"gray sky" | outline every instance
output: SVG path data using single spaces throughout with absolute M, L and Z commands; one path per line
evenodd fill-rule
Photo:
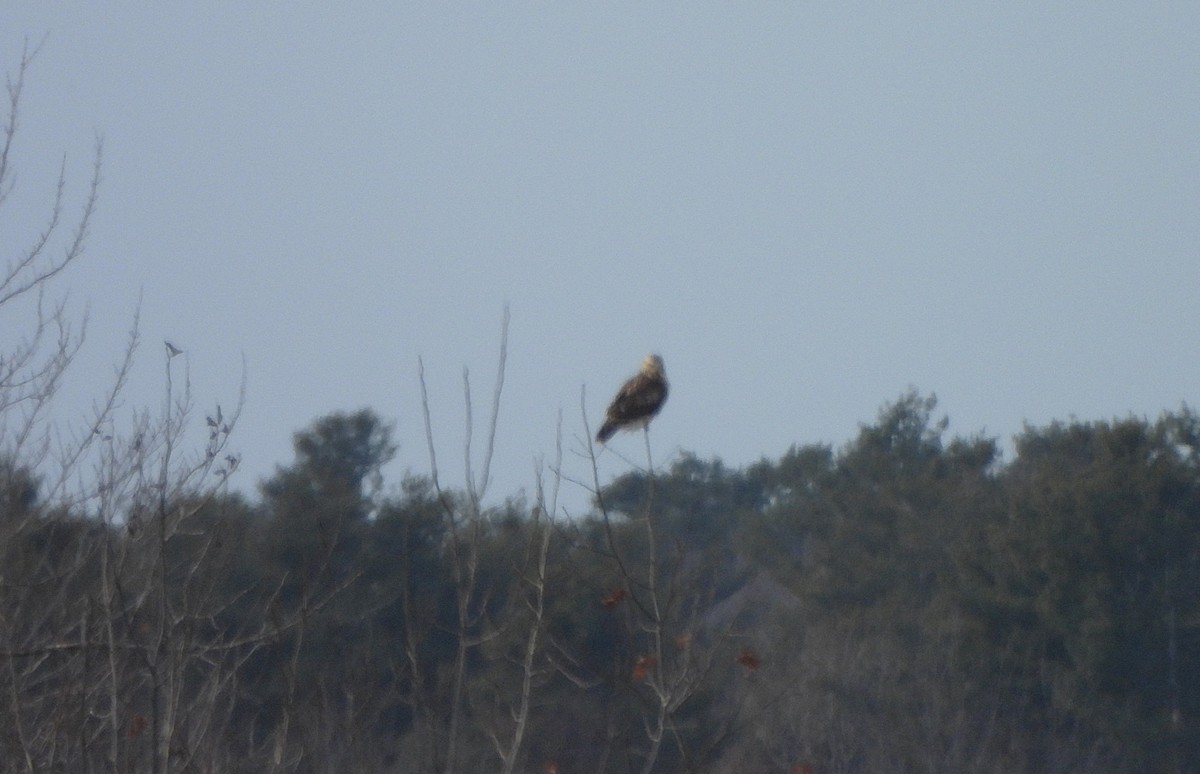
M 62 411 L 79 413 L 118 356 L 140 294 L 144 345 L 126 406 L 160 403 L 164 337 L 186 349 L 200 405 L 235 401 L 244 354 L 249 378 L 245 411 L 233 443 L 245 456 L 238 483 L 247 490 L 291 456 L 291 434 L 326 412 L 369 406 L 396 422 L 399 471 L 427 472 L 416 357 L 424 356 L 444 478 L 461 480 L 462 366 L 472 368 L 478 428 L 489 400 L 503 305 L 511 304 L 510 360 L 491 494 L 503 497 L 531 484 L 535 455 L 553 456 L 556 414 L 563 409 L 569 474 L 588 475 L 577 455 L 582 385 L 593 429 L 613 391 L 649 350 L 662 353 L 674 392 L 651 433 L 657 462 L 685 449 L 738 466 L 806 442 L 842 443 L 910 386 L 937 394 L 954 432 L 1011 437 L 1025 422 L 1154 414 L 1196 400 L 1200 361 L 1200 3 L 564 3 L 531 5 L 366 2 L 200 3 L 7 1 L 0 10 L 0 66 L 14 70 L 23 38 L 48 37 L 26 85 L 16 193 L 0 214 L 6 259 L 40 227 L 63 152 L 78 203 L 95 132 L 105 137 L 104 183 L 86 260 L 67 279 L 73 303 L 91 306 L 90 339 Z M 640 460 L 641 437 L 622 436 L 613 447 Z M 611 451 L 603 457 L 605 478 L 626 468 Z

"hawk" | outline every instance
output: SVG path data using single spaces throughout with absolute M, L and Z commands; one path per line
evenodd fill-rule
M 630 429 L 640 426 L 645 428 L 662 407 L 668 395 L 668 385 L 661 356 L 652 353 L 644 358 L 639 373 L 630 378 L 620 389 L 607 410 L 605 419 L 596 436 L 596 442 L 603 444 L 619 429 Z

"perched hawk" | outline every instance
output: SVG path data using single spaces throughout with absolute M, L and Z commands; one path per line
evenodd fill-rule
M 662 358 L 652 353 L 643 360 L 639 373 L 628 380 L 620 389 L 607 410 L 606 418 L 596 437 L 597 442 L 603 444 L 619 429 L 629 429 L 640 426 L 645 428 L 651 419 L 659 412 L 668 395 L 668 383 L 665 375 Z

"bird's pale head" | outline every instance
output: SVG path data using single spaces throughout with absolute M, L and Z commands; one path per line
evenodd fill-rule
M 664 366 L 662 357 L 657 354 L 649 354 L 644 359 L 641 366 L 641 370 L 645 373 L 662 375 L 664 372 Z

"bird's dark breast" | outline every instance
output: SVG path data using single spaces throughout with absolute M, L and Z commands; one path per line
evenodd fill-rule
M 615 401 L 610 414 L 613 418 L 622 421 L 631 421 L 652 416 L 659 411 L 667 398 L 668 386 L 664 381 L 648 381 L 622 395 Z

